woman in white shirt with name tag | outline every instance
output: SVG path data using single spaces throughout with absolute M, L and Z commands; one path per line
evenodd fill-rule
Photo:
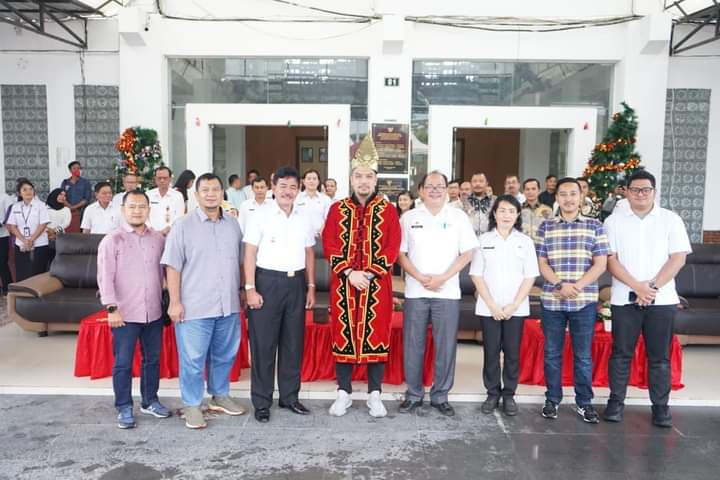
M 48 245 L 48 236 L 45 228 L 50 221 L 46 205 L 35 197 L 34 185 L 29 180 L 20 180 L 17 185 L 17 193 L 22 200 L 17 202 L 12 207 L 7 222 L 8 229 L 15 237 L 16 281 L 22 281 L 34 275 L 44 272 L 47 266 L 49 250 Z
M 521 204 L 511 195 L 502 195 L 497 198 L 489 214 L 489 231 L 480 237 L 480 247 L 475 251 L 469 272 L 477 290 L 478 294 L 475 313 L 482 318 L 484 354 L 483 379 L 487 392 L 487 398 L 480 408 L 483 413 L 489 414 L 499 406 L 500 396 L 503 400 L 503 413 L 513 417 L 518 411 L 514 398 L 519 376 L 519 354 L 524 322 L 529 313 L 529 293 L 539 272 L 535 248 L 533 240 L 521 232 Z M 502 350 L 504 357 L 501 386 L 500 354 Z

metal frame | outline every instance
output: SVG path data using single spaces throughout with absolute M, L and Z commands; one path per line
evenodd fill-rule
M 670 55 L 673 56 L 686 51 L 720 40 L 720 3 L 716 0 L 712 0 L 712 5 L 692 13 L 688 13 L 682 6 L 685 0 L 678 0 L 671 3 L 666 1 L 665 6 L 665 10 L 675 9 L 681 13 L 681 17 L 673 21 L 670 45 Z M 713 36 L 696 42 L 684 45 L 699 33 L 703 28 L 709 26 L 714 26 Z M 678 25 L 694 25 L 694 28 L 680 39 L 676 41 L 675 34 L 675 27 Z
M 109 3 L 116 3 L 122 6 L 120 0 L 108 0 L 96 9 L 78 0 L 0 0 L 0 21 L 67 44 L 83 49 L 87 49 L 87 17 L 95 15 L 104 16 L 101 9 Z M 46 28 L 49 23 L 54 23 L 61 27 L 61 33 L 49 33 Z M 79 22 L 81 29 L 71 27 L 67 21 Z

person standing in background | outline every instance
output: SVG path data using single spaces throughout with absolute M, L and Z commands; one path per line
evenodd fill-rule
M 80 162 L 73 161 L 68 164 L 68 169 L 71 175 L 69 178 L 63 180 L 60 187 L 66 193 L 66 206 L 71 209 L 72 219 L 71 224 L 66 231 L 69 233 L 76 233 L 81 231 L 80 227 L 82 216 L 84 209 L 92 200 L 92 190 L 90 182 L 86 179 L 82 177 L 82 168 Z
M 12 280 L 9 264 L 9 242 L 10 234 L 5 224 L 9 216 L 11 208 L 16 201 L 15 197 L 3 192 L 0 195 L 0 278 L 2 281 L 1 292 L 2 296 L 7 295 L 8 287 Z
M 49 252 L 48 244 L 49 242 L 46 227 L 49 222 L 47 207 L 43 202 L 35 197 L 34 185 L 28 180 L 24 179 L 18 182 L 18 194 L 22 199 L 13 205 L 6 224 L 11 234 L 15 236 L 16 281 L 19 282 L 33 276 L 46 271 Z
M 182 194 L 175 190 L 170 188 L 172 176 L 172 172 L 167 166 L 162 166 L 155 169 L 154 178 L 156 188 L 149 190 L 147 194 L 150 200 L 150 211 L 149 222 L 153 229 L 165 235 L 167 235 L 171 227 L 176 220 L 185 214 L 185 203 Z

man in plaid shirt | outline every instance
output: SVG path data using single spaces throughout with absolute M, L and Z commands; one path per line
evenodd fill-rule
M 598 297 L 597 279 L 605 270 L 609 251 L 608 240 L 602 224 L 598 220 L 584 217 L 579 213 L 583 200 L 579 183 L 574 178 L 564 178 L 557 183 L 556 198 L 560 208 L 560 215 L 543 223 L 537 233 L 539 268 L 545 280 L 542 297 L 542 323 L 545 339 L 544 366 L 547 389 L 545 405 L 541 413 L 545 418 L 556 419 L 558 406 L 562 398 L 562 358 L 567 324 L 569 328 L 574 358 L 574 375 L 576 410 L 586 423 L 599 423 L 599 417 L 592 406 L 592 366 L 591 347 L 597 312 L 596 306 Z

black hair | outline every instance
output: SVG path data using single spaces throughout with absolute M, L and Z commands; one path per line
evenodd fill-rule
M 23 186 L 28 185 L 34 190 L 35 189 L 34 185 L 31 181 L 26 178 L 22 177 L 24 178 L 19 178 L 16 183 L 16 192 L 20 197 L 20 193 Z
M 240 177 L 236 174 L 231 174 L 228 178 L 228 185 L 231 186 L 235 181 L 240 179 Z
M 304 180 L 306 179 L 307 175 L 312 173 L 316 174 L 317 177 L 319 182 L 319 186 L 324 184 L 323 183 L 320 173 L 315 169 L 308 169 L 303 173 L 302 178 Z M 301 190 L 304 191 L 305 187 L 303 183 Z
M 558 179 L 557 178 L 557 176 L 553 174 L 548 174 L 545 178 L 546 181 L 552 178 Z
M 519 231 L 522 231 L 522 223 L 521 206 L 518 200 L 512 195 L 508 194 L 504 194 L 497 197 L 489 213 L 488 220 L 489 218 L 488 231 L 491 231 L 497 227 L 496 212 L 499 206 L 500 202 L 506 202 L 511 204 L 515 208 L 518 215 L 515 223 L 512 227 Z
M 333 181 L 336 185 L 337 187 L 337 181 L 333 178 L 332 178 L 329 177 L 324 180 L 324 184 L 325 184 L 329 181 Z
M 251 185 L 255 186 L 254 185 L 257 183 L 264 182 L 268 187 L 268 183 L 267 181 L 264 177 L 258 176 L 254 179 L 253 180 Z
M 517 174 L 508 174 L 505 176 L 505 180 L 507 180 L 513 178 L 517 179 L 519 183 L 519 178 Z
M 638 180 L 649 180 L 653 188 L 657 187 L 656 186 L 656 179 L 654 175 L 644 169 L 639 169 L 635 171 L 627 178 L 626 183 L 627 187 L 629 187 L 633 181 Z
M 112 187 L 110 183 L 106 181 L 100 181 L 95 184 L 94 189 L 94 191 L 97 195 L 102 188 L 106 187 L 110 187 L 110 188 L 112 192 Z
M 425 174 L 421 179 L 418 185 L 418 188 L 424 188 L 425 183 L 428 177 L 432 175 L 440 175 L 444 179 L 445 185 L 446 187 L 448 184 L 448 179 L 446 175 L 445 174 L 438 170 L 434 170 Z
M 224 189 L 224 186 L 221 178 L 217 175 L 213 173 L 208 172 L 201 175 L 196 179 L 196 190 L 200 191 L 199 190 L 201 182 L 206 181 L 217 180 L 219 183 L 222 189 Z
M 412 194 L 409 190 L 404 190 L 397 195 L 395 204 L 398 214 L 402 214 L 402 212 L 399 205 L 399 200 L 400 196 L 405 195 L 409 196 L 411 200 L 411 204 L 409 208 L 409 210 L 411 210 L 415 208 L 415 204 L 413 195 Z
M 459 187 L 463 180 L 456 178 L 454 179 L 453 179 L 448 182 L 447 183 L 448 186 L 452 184 L 458 184 Z
M 154 170 L 154 175 L 155 175 L 160 171 L 165 169 L 172 178 L 172 173 L 171 169 L 167 166 L 163 165 L 161 165 Z
M 564 184 L 568 184 L 571 183 L 576 185 L 581 192 L 582 188 L 580 184 L 576 178 L 570 177 L 566 177 L 559 180 L 558 181 L 556 187 L 556 192 L 559 192 L 560 186 Z
M 256 174 L 254 175 L 259 176 L 260 174 L 258 170 L 254 169 L 250 169 L 247 173 L 246 175 L 246 179 L 250 179 L 249 178 L 251 174 Z
M 149 198 L 146 193 L 140 190 L 132 190 L 134 191 L 129 191 L 124 194 L 122 198 L 122 205 L 126 205 L 125 204 L 129 196 L 143 196 L 146 200 L 148 204 L 150 203 Z
M 192 180 L 196 178 L 195 174 L 190 170 L 184 170 L 179 176 L 174 185 L 174 188 L 180 192 L 183 196 L 185 201 L 189 200 L 188 199 L 187 189 L 188 190 L 187 184 Z
M 541 187 L 540 181 L 538 179 L 534 178 L 529 178 L 525 180 L 522 185 L 523 185 L 523 190 L 527 184 L 531 182 L 536 182 L 539 190 Z
M 50 192 L 47 198 L 46 203 L 48 206 L 54 210 L 60 210 L 66 206 L 57 200 L 58 196 L 64 192 L 64 190 L 60 188 L 56 188 Z
M 78 165 L 78 166 L 82 167 L 80 162 L 76 160 L 69 162 L 67 166 L 67 167 L 69 171 L 71 170 L 74 165 Z
M 298 185 L 300 185 L 300 176 L 298 172 L 294 167 L 288 166 L 282 166 L 275 172 L 273 177 L 272 184 L 277 186 L 278 179 L 293 178 L 297 181 Z
M 589 184 L 590 183 L 587 177 L 578 177 L 575 179 L 579 182 L 584 182 Z

